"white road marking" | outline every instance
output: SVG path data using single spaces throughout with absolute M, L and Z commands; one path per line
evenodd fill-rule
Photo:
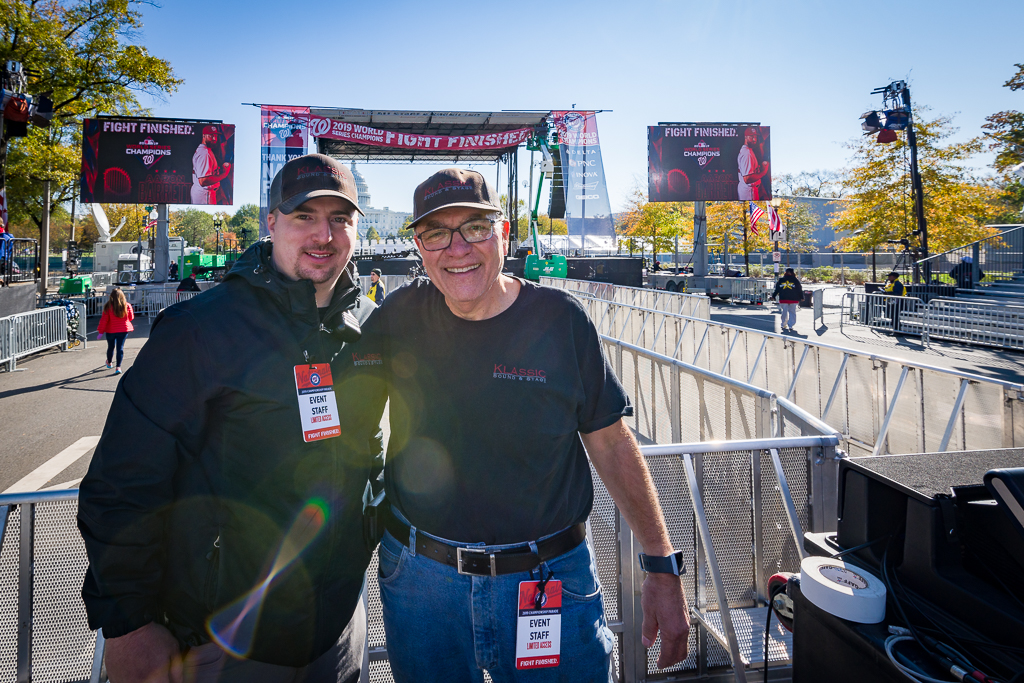
M 36 491 L 50 480 L 94 448 L 98 443 L 100 436 L 83 437 L 50 459 L 3 492 L 4 494 Z
M 41 491 L 60 490 L 76 488 L 78 487 L 82 480 L 82 478 L 78 478 L 80 479 L 75 479 L 55 485 L 47 487 L 40 489 Z

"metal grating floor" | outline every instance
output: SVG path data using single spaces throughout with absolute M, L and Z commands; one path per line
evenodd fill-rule
M 760 667 L 763 663 L 764 624 L 767 618 L 768 607 L 731 609 L 730 613 L 737 638 L 741 657 L 748 666 Z M 792 634 L 780 625 L 777 619 L 773 619 L 769 637 L 769 656 L 771 662 L 788 663 L 792 658 Z M 700 613 L 696 610 L 691 610 L 692 614 L 723 647 L 728 651 L 728 642 L 721 621 L 721 615 L 718 611 Z

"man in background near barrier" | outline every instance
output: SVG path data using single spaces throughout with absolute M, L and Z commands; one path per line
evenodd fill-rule
M 598 333 L 582 306 L 567 293 L 501 274 L 510 231 L 496 192 L 478 172 L 452 168 L 436 173 L 415 190 L 413 230 L 429 280 L 421 278 L 393 292 L 379 311 L 391 409 L 391 434 L 385 472 L 385 528 L 379 551 L 380 587 L 391 670 L 397 682 L 477 682 L 486 669 L 494 681 L 611 681 L 613 637 L 606 623 L 595 558 L 584 530 L 595 496 L 588 456 L 645 551 L 643 641 L 649 648 L 661 630 L 660 668 L 685 659 L 688 645 L 688 611 L 680 577 L 682 554 L 673 551 L 651 476 L 624 417 L 633 414 L 627 397 L 605 358 Z
M 950 272 L 950 276 L 955 280 L 957 288 L 964 289 L 974 289 L 973 257 L 969 256 L 964 256 L 959 264 L 953 267 Z M 984 272 L 979 267 L 979 274 L 978 281 L 980 282 L 985 276 Z
M 779 301 L 781 312 L 781 328 L 783 332 L 795 331 L 795 326 L 798 306 L 803 297 L 802 286 L 793 269 L 786 268 L 783 276 L 778 280 L 771 296 Z
M 890 296 L 901 297 L 906 296 L 906 290 L 904 285 L 899 279 L 899 272 L 893 271 L 887 275 L 887 282 L 883 289 L 883 293 Z M 890 321 L 892 331 L 897 334 L 901 333 L 899 325 L 899 318 L 900 312 L 903 302 L 887 299 L 886 302 L 886 314 Z
M 368 298 L 372 300 L 378 305 L 382 304 L 386 295 L 384 284 L 380 279 L 382 274 L 380 269 L 375 268 L 371 272 L 370 277 L 371 285 L 367 293 Z
M 346 166 L 322 155 L 309 155 L 287 162 L 271 183 L 268 226 L 272 237 L 250 247 L 218 287 L 162 311 L 135 363 L 118 386 L 102 436 L 81 488 L 78 518 L 90 562 L 82 592 L 91 628 L 102 628 L 106 641 L 106 666 L 112 683 L 284 681 L 346 682 L 358 679 L 365 639 L 365 617 L 360 596 L 370 555 L 363 533 L 362 501 L 373 466 L 380 458 L 379 414 L 362 407 L 383 391 L 356 361 L 360 328 L 375 307 L 358 289 L 353 255 L 359 209 L 355 181 Z
M 192 205 L 217 205 L 217 192 L 220 188 L 220 184 L 230 173 L 231 163 L 220 164 L 213 150 L 218 141 L 219 133 L 217 126 L 209 125 L 203 128 L 202 141 L 197 148 L 192 160 L 193 171 L 192 176 L 193 184 L 190 192 Z

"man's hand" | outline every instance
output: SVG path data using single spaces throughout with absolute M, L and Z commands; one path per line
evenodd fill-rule
M 657 664 L 659 669 L 664 669 L 687 658 L 689 630 L 690 632 L 689 613 L 681 578 L 672 574 L 653 573 L 647 575 L 643 583 L 641 602 L 643 611 L 642 640 L 645 647 L 652 647 L 660 629 L 661 635 L 660 653 Z
M 106 640 L 105 659 L 108 676 L 111 683 L 182 683 L 182 665 L 180 649 L 176 640 L 169 630 L 158 624 L 152 622 L 123 636 Z

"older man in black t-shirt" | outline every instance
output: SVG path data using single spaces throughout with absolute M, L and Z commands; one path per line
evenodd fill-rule
M 428 277 L 392 292 L 381 308 L 383 366 L 389 379 L 391 434 L 384 478 L 390 509 L 380 550 L 380 584 L 391 669 L 397 681 L 480 681 L 485 669 L 496 682 L 519 680 L 526 670 L 530 680 L 606 681 L 612 679 L 612 636 L 606 624 L 593 554 L 584 528 L 594 500 L 588 456 L 647 553 L 643 561 L 649 574 L 643 585 L 644 639 L 649 646 L 661 631 L 660 668 L 686 658 L 689 625 L 680 574 L 680 555 L 673 552 L 649 471 L 623 417 L 633 414 L 627 396 L 604 357 L 597 331 L 582 307 L 568 293 L 501 275 L 509 228 L 493 188 L 476 172 L 447 168 L 420 185 L 414 194 L 414 234 Z

